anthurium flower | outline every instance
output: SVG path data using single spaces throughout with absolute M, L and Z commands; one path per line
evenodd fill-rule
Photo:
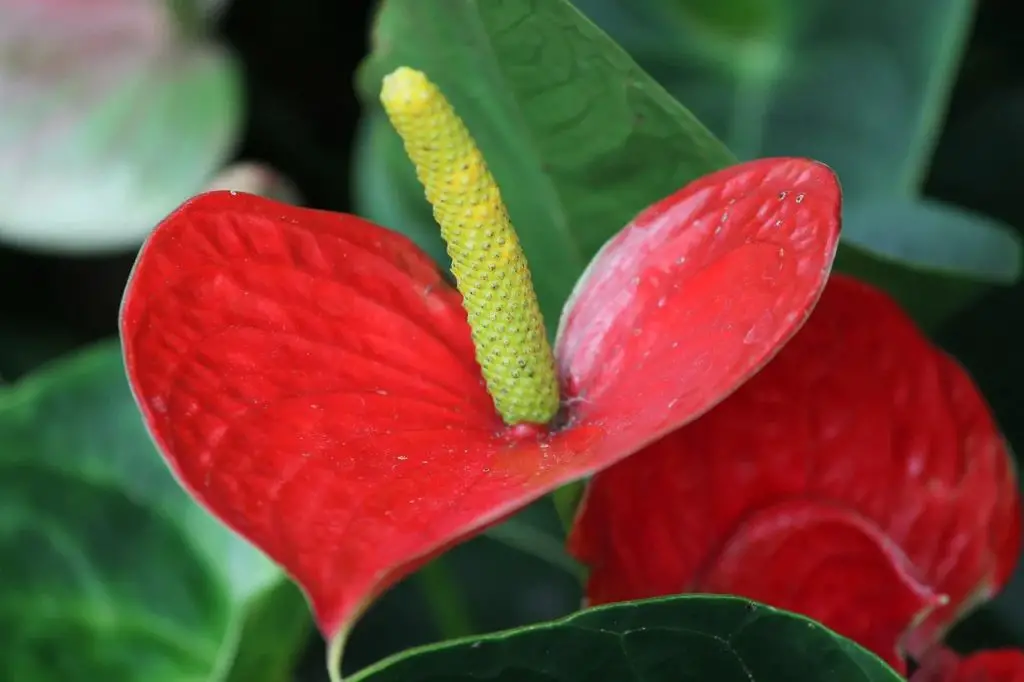
M 560 486 L 609 465 L 704 413 L 757 371 L 799 328 L 820 295 L 834 256 L 839 230 L 840 190 L 830 169 L 807 159 L 763 159 L 711 174 L 644 210 L 594 258 L 566 306 L 552 352 L 518 241 L 497 187 L 464 125 L 424 74 L 403 67 L 386 79 L 381 98 L 417 167 L 452 257 L 457 291 L 412 241 L 357 217 L 291 206 L 242 193 L 213 191 L 185 202 L 156 228 L 139 254 L 122 306 L 121 331 L 128 374 L 142 413 L 159 447 L 184 486 L 214 514 L 281 564 L 303 586 L 336 656 L 349 626 L 375 596 L 446 548 Z
M 570 537 L 571 551 L 592 568 L 586 592 L 592 604 L 692 591 L 737 594 L 810 616 L 867 647 L 902 670 L 906 653 L 920 657 L 961 613 L 994 594 L 1009 578 L 1020 550 L 1020 503 L 1011 459 L 987 405 L 967 374 L 954 360 L 932 345 L 888 296 L 848 277 L 833 275 L 808 323 L 760 373 L 703 417 L 592 478 Z

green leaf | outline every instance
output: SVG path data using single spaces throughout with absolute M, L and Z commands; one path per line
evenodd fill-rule
M 993 284 L 1011 284 L 1020 277 L 1022 260 L 1020 238 L 1010 228 L 991 218 L 939 202 L 924 200 L 879 199 L 858 201 L 847 205 L 844 214 L 844 228 L 850 235 L 842 242 L 835 264 L 837 270 L 849 273 L 884 289 L 897 298 L 922 326 L 931 329 L 975 300 Z M 905 262 L 929 263 L 930 267 L 912 268 L 895 264 L 893 258 Z
M 399 654 L 350 678 L 350 682 L 413 682 L 429 680 L 451 682 L 487 680 L 526 682 L 691 682 L 827 682 L 899 682 L 900 677 L 880 659 L 850 641 L 805 618 L 735 597 L 694 595 L 607 606 L 591 609 L 552 623 L 423 648 Z
M 382 76 L 403 64 L 423 71 L 438 84 L 469 128 L 499 183 L 527 255 L 549 329 L 556 323 L 565 299 L 593 254 L 644 207 L 707 173 L 734 162 L 728 151 L 685 109 L 643 72 L 618 46 L 564 0 L 388 0 L 383 3 L 373 30 L 373 50 L 357 77 L 364 102 L 375 107 Z M 382 156 L 387 166 L 404 162 L 399 146 L 382 134 L 371 154 Z M 395 188 L 411 206 L 424 205 L 422 194 L 401 181 Z M 395 229 L 415 231 L 414 223 L 401 219 L 401 224 L 384 224 Z
M 802 155 L 822 160 L 838 170 L 847 197 L 915 194 L 921 183 L 970 27 L 974 3 L 970 0 L 924 0 L 841 2 L 822 0 L 576 0 L 579 8 L 618 40 L 631 55 L 743 159 L 780 155 Z
M 582 486 L 565 486 L 561 489 L 570 499 L 572 510 L 559 509 L 559 492 L 536 504 L 542 507 L 550 504 L 553 517 L 557 523 L 541 524 L 528 520 L 537 514 L 528 509 L 498 525 L 492 527 L 484 531 L 485 536 L 508 547 L 529 555 L 571 576 L 583 578 L 586 570 L 574 559 L 567 552 L 564 540 L 566 532 L 572 521 L 571 517 L 582 493 Z
M 575 481 L 575 482 L 564 485 L 552 493 L 551 498 L 564 528 L 567 533 L 571 530 L 578 508 L 583 498 L 586 487 L 586 481 Z
M 361 119 L 356 131 L 354 146 L 355 164 L 358 171 L 353 174 L 353 194 L 356 213 L 367 220 L 403 233 L 444 267 L 451 264 L 442 239 L 412 165 L 405 156 L 401 141 L 382 111 L 375 111 Z
M 844 228 L 850 227 L 854 233 L 847 241 L 865 250 L 876 251 L 879 256 L 890 255 L 907 262 L 928 262 L 934 270 L 993 284 L 1012 284 L 1020 277 L 1022 264 L 1021 241 L 1013 229 L 992 218 L 958 207 L 931 200 L 878 199 L 848 203 L 844 216 Z
M 918 196 L 945 110 L 948 96 L 971 24 L 973 0 L 924 0 L 844 2 L 816 0 L 577 0 L 577 5 L 624 46 L 636 60 L 716 134 L 741 159 L 776 156 L 804 156 L 821 160 L 835 169 L 841 179 L 847 207 L 882 198 L 908 201 Z M 845 220 L 844 242 L 868 249 L 886 261 L 887 277 L 902 281 L 910 276 L 900 266 L 950 273 L 947 256 L 938 257 L 923 232 L 896 225 L 883 234 L 858 219 Z M 969 258 L 955 272 L 964 278 L 977 277 Z M 900 231 L 898 244 L 890 236 Z
M 0 640 L 6 644 L 0 663 L 0 679 L 73 682 L 107 679 L 154 682 L 206 682 L 223 679 L 234 657 L 246 609 L 283 580 L 279 571 L 265 557 L 198 507 L 177 483 L 150 442 L 125 379 L 118 344 L 105 343 L 51 365 L 0 392 L 0 563 L 4 567 L 0 595 Z M 279 639 L 273 646 L 294 646 L 286 622 L 278 621 Z M 270 676 L 247 678 L 253 682 L 282 682 Z
M 561 617 L 576 611 L 582 598 L 579 567 L 567 556 L 558 518 L 548 500 L 541 500 L 520 511 L 510 519 L 479 536 L 454 547 L 440 558 L 451 581 L 456 584 L 474 634 L 497 631 Z M 358 622 L 346 647 L 344 664 L 346 675 L 411 647 L 445 639 L 445 615 L 433 608 L 443 594 L 430 593 L 434 587 L 433 580 L 423 578 L 422 570 L 385 593 Z
M 246 604 L 241 636 L 232 666 L 226 678 L 227 682 L 289 682 L 299 659 L 313 630 L 313 624 L 307 604 L 298 587 L 290 580 L 277 580 L 262 591 L 253 595 Z
M 242 108 L 239 66 L 219 46 L 203 41 L 175 23 L 171 3 L 107 0 L 101 12 L 67 0 L 45 0 L 5 6 L 0 38 L 0 185 L 0 240 L 26 248 L 61 253 L 117 251 L 139 244 L 156 222 L 191 195 L 198 192 L 231 152 L 240 131 Z

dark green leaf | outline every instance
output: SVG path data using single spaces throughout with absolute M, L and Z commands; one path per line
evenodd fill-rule
M 844 217 L 844 230 L 855 236 L 844 239 L 834 267 L 881 287 L 896 297 L 922 326 L 931 329 L 978 298 L 990 285 L 1011 283 L 1019 277 L 1021 268 L 1021 248 L 1019 238 L 1008 228 L 994 220 L 962 209 L 932 201 L 918 200 L 881 199 L 873 201 L 864 200 L 847 205 Z M 929 268 L 912 268 L 893 263 L 892 257 L 907 262 L 931 263 Z
M 564 542 L 565 531 L 569 526 L 582 493 L 582 486 L 571 485 L 561 488 L 564 508 L 560 508 L 559 491 L 549 498 L 553 504 L 556 526 L 545 529 L 528 520 L 529 515 L 525 512 L 511 518 L 504 522 L 485 531 L 485 535 L 491 539 L 538 559 L 570 575 L 581 577 L 585 574 L 583 567 L 568 555 Z M 546 500 L 537 504 L 547 504 Z
M 457 546 L 441 557 L 441 564 L 451 581 L 458 586 L 463 609 L 475 635 L 549 620 L 577 610 L 582 598 L 577 566 L 566 556 L 558 519 L 548 500 L 541 500 L 485 534 Z M 432 610 L 431 603 L 437 597 L 426 594 L 432 585 L 420 572 L 395 587 L 378 600 L 358 623 L 347 646 L 344 660 L 346 672 L 350 673 L 405 649 L 442 640 L 445 615 Z
M 822 160 L 838 170 L 847 198 L 912 193 L 918 191 L 970 24 L 974 3 L 970 0 L 924 0 L 844 2 L 820 0 L 577 0 L 577 6 L 619 41 L 633 57 L 743 159 L 779 155 L 802 155 Z
M 447 267 L 450 261 L 446 253 L 444 244 L 412 165 L 405 156 L 401 141 L 382 112 L 375 111 L 361 120 L 356 132 L 355 155 L 358 171 L 353 174 L 353 191 L 356 213 L 368 220 L 401 232 L 413 240 L 442 266 Z
M 919 193 L 973 13 L 972 0 L 927 0 L 844 2 L 829 0 L 578 0 L 578 6 L 622 43 L 638 62 L 689 108 L 742 159 L 771 156 L 807 156 L 829 163 L 841 177 L 847 209 L 844 242 L 863 247 L 882 258 L 885 277 L 903 281 L 914 276 L 900 271 L 899 266 L 931 270 L 934 280 L 945 274 L 991 282 L 993 272 L 967 254 L 950 268 L 957 247 L 914 227 L 895 224 L 882 231 L 850 214 L 862 201 L 887 200 L 908 201 Z
M 313 631 L 313 624 L 308 607 L 302 594 L 292 581 L 278 580 L 250 598 L 247 603 L 239 646 L 233 663 L 225 682 L 288 682 L 310 635 Z
M 553 327 L 575 282 L 594 252 L 643 208 L 701 176 L 733 162 L 733 157 L 693 116 L 644 73 L 616 44 L 564 0 L 387 0 L 377 18 L 373 34 L 373 53 L 359 73 L 360 91 L 367 104 L 375 104 L 382 77 L 400 64 L 420 69 L 439 85 L 476 138 L 503 192 L 533 270 L 535 284 L 549 328 Z M 369 154 L 384 156 L 385 165 L 401 163 L 399 146 L 383 137 Z M 393 190 L 413 194 L 402 200 L 423 206 L 422 192 L 400 179 Z M 389 227 L 417 233 L 417 226 L 398 217 Z
M 586 481 L 577 481 L 572 483 L 565 485 L 553 492 L 551 497 L 556 510 L 564 528 L 567 532 L 571 527 L 575 518 L 577 510 L 585 492 L 586 485 Z
M 0 465 L 4 470 L 0 489 L 0 566 L 4 566 L 0 595 L 0 634 L 5 652 L 0 661 L 0 679 L 65 682 L 115 680 L 158 682 L 203 682 L 222 679 L 231 664 L 246 608 L 283 579 L 275 566 L 196 505 L 178 485 L 150 442 L 126 383 L 117 343 L 106 343 L 48 367 L 0 391 Z M 293 643 L 280 620 L 276 645 Z M 253 682 L 280 682 L 280 678 L 248 677 Z
M 6 462 L 0 485 L 0 561 L 5 569 L 0 604 L 0 635 L 5 643 L 0 675 L 7 680 L 58 681 L 129 680 L 208 680 L 224 659 L 221 644 L 230 627 L 230 609 L 226 593 L 209 567 L 195 557 L 191 547 L 180 531 L 154 511 L 133 502 L 117 490 L 27 461 Z
M 397 655 L 351 678 L 351 682 L 451 682 L 489 680 L 495 682 L 788 682 L 899 682 L 899 676 L 874 655 L 808 619 L 735 597 L 693 595 L 595 608 L 552 623 L 424 648 Z
M 930 263 L 931 269 L 954 276 L 969 277 L 977 281 L 998 284 L 1012 284 L 1021 274 L 1021 242 L 1012 229 L 991 218 L 947 204 L 926 200 L 876 199 L 848 203 L 844 216 L 844 229 L 850 230 L 847 242 L 883 257 L 887 255 L 905 262 Z

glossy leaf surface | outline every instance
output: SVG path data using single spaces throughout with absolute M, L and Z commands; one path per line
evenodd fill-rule
M 353 201 L 358 214 L 378 224 L 406 235 L 439 264 L 450 265 L 450 260 L 430 205 L 425 198 L 414 169 L 404 151 L 402 141 L 383 113 L 377 112 L 362 118 L 357 127 L 354 143 L 355 166 L 358 170 L 353 179 Z M 548 306 L 548 317 L 558 312 L 560 304 L 556 297 Z
M 865 197 L 912 195 L 919 189 L 957 63 L 971 26 L 972 0 L 905 0 L 897 6 L 883 0 L 838 3 L 831 0 L 734 0 L 724 4 L 704 0 L 577 0 L 575 4 L 615 39 L 674 96 L 681 101 L 741 159 L 783 154 L 800 154 L 819 158 L 837 169 L 851 203 Z
M 709 414 L 592 479 L 571 539 L 572 551 L 592 568 L 587 594 L 595 604 L 694 590 L 740 594 L 811 616 L 868 647 L 897 666 L 902 666 L 902 648 L 918 654 L 928 648 L 962 611 L 991 596 L 1006 581 L 1017 560 L 1020 543 L 1020 508 L 1014 472 L 1005 445 L 980 394 L 958 364 L 929 344 L 897 306 L 883 294 L 847 277 L 833 276 L 809 322 L 766 368 Z
M 916 200 L 878 199 L 871 201 L 860 201 L 846 209 L 845 220 L 857 225 L 856 237 L 851 242 L 881 255 L 886 255 L 898 261 L 926 263 L 931 270 L 961 277 L 969 276 L 986 283 L 1011 284 L 1020 276 L 1022 265 L 1020 241 L 1011 227 L 982 215 L 934 200 Z
M 460 298 L 429 259 L 407 239 L 355 217 L 298 208 L 243 194 L 215 192 L 190 200 L 159 226 L 140 254 L 123 304 L 121 325 L 129 376 L 150 429 L 184 484 L 210 510 L 281 563 L 308 591 L 325 634 L 340 634 L 378 593 L 450 545 L 502 518 L 560 485 L 599 470 L 710 408 L 760 366 L 797 329 L 821 292 L 838 239 L 839 191 L 830 170 L 811 161 L 763 160 L 707 177 L 646 211 L 603 251 L 580 283 L 557 345 L 568 424 L 552 433 L 526 437 L 503 426 L 482 383 Z M 604 371 L 614 363 L 633 370 L 614 374 Z
M 932 280 L 953 279 L 942 288 L 958 290 L 951 296 L 939 295 L 908 310 L 925 325 L 952 312 L 969 298 L 972 280 L 992 284 L 1018 278 L 1021 242 L 989 219 L 920 202 L 920 191 L 975 9 L 973 0 L 904 0 L 896 6 L 886 0 L 851 2 L 819 0 L 576 0 L 575 5 L 620 43 L 635 60 L 743 160 L 774 155 L 805 155 L 832 165 L 843 183 L 846 206 L 844 242 L 879 258 L 853 258 L 837 263 L 837 270 L 883 286 L 899 285 L 891 291 L 905 301 L 917 295 L 921 269 L 933 273 Z M 991 174 L 990 161 L 999 151 L 969 153 L 970 176 Z M 1000 120 L 1015 120 L 1012 112 L 1003 112 Z
M 734 162 L 734 158 L 683 106 L 676 102 L 603 33 L 564 0 L 390 0 L 382 5 L 373 27 L 373 48 L 359 75 L 359 89 L 372 117 L 372 139 L 358 162 L 370 172 L 383 172 L 390 182 L 384 186 L 373 180 L 359 179 L 363 215 L 419 239 L 424 246 L 438 245 L 428 237 L 434 232 L 430 212 L 407 158 L 376 110 L 382 76 L 402 64 L 424 71 L 444 92 L 477 141 L 502 190 L 531 266 L 543 311 L 552 329 L 574 282 L 597 250 L 645 207 L 698 178 Z
M 708 2 L 704 0 L 578 0 L 578 5 L 743 158 L 802 152 L 837 167 L 851 212 L 838 269 L 894 292 L 919 322 L 930 329 L 989 286 L 1017 278 L 1021 244 L 988 219 L 943 211 L 918 201 L 917 190 L 946 87 L 971 9 L 965 0 L 910 0 L 894 10 L 876 1 L 838 6 L 818 0 Z M 443 2 L 444 9 L 434 9 L 435 0 L 386 2 L 374 29 L 375 51 L 361 72 L 360 89 L 368 112 L 359 132 L 355 202 L 360 215 L 407 234 L 436 259 L 447 260 L 429 208 L 398 140 L 376 107 L 379 79 L 389 69 L 406 62 L 428 71 L 448 93 L 487 153 L 523 234 L 527 256 L 541 275 L 535 279 L 549 324 L 553 324 L 572 278 L 603 241 L 643 206 L 674 190 L 676 184 L 733 162 L 716 141 L 609 40 L 562 0 L 511 0 Z M 933 288 L 940 292 L 925 302 L 918 293 Z M 969 250 L 962 250 L 967 227 Z
M 141 422 L 125 378 L 119 346 L 104 344 L 50 366 L 0 391 L 0 530 L 0 637 L 4 643 L 0 664 L 0 679 L 75 682 L 115 679 L 160 682 L 214 682 L 247 657 L 245 644 L 255 630 L 242 626 L 249 609 L 283 580 L 279 571 L 257 551 L 215 521 L 183 493 L 156 452 Z M 297 654 L 295 634 L 301 636 L 309 626 L 305 604 L 293 594 L 266 613 L 274 624 L 276 639 L 261 646 L 264 664 L 246 682 L 279 682 Z
M 474 682 L 481 679 L 524 682 L 788 682 L 799 679 L 811 682 L 898 682 L 900 677 L 870 652 L 807 619 L 737 598 L 710 596 L 688 596 L 591 609 L 551 623 L 404 652 L 351 678 L 353 682 Z
M 97 0 L 85 3 L 62 0 L 0 0 L 0 203 L 0 240 L 25 248 L 61 253 L 104 252 L 136 246 L 159 219 L 190 195 L 200 191 L 234 146 L 240 123 L 241 95 L 236 66 L 221 47 L 198 39 L 202 26 L 181 26 L 171 7 L 190 4 L 140 0 Z
M 890 293 L 912 315 L 919 325 L 930 331 L 975 301 L 993 285 L 1013 284 L 1020 276 L 1022 260 L 1020 240 L 1010 227 L 986 216 L 937 201 L 877 198 L 858 201 L 846 205 L 844 219 L 847 230 L 836 260 L 836 271 L 849 273 Z M 924 264 L 912 268 L 908 263 Z

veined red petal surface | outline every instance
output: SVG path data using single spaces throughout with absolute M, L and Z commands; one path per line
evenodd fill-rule
M 999 649 L 980 652 L 961 658 L 954 652 L 944 649 L 938 649 L 922 663 L 921 667 L 911 676 L 910 682 L 1024 682 L 1024 652 L 1014 649 Z
M 792 500 L 758 510 L 742 521 L 722 547 L 713 567 L 705 575 L 699 587 L 703 592 L 737 594 L 765 603 L 780 605 L 825 623 L 841 624 L 861 645 L 882 654 L 895 666 L 903 663 L 895 645 L 910 622 L 943 602 L 922 580 L 900 549 L 872 522 L 846 508 L 807 500 Z
M 989 596 L 1006 582 L 1019 553 L 1020 509 L 1012 463 L 988 408 L 969 377 L 954 361 L 931 345 L 887 296 L 856 281 L 834 275 L 808 323 L 767 367 L 709 414 L 593 478 L 570 539 L 572 552 L 592 567 L 587 594 L 594 604 L 691 591 L 741 594 L 815 617 L 899 666 L 898 645 L 919 653 L 931 645 L 962 610 Z M 933 611 L 935 595 L 946 596 L 948 604 Z M 905 639 L 918 614 L 927 618 Z
M 766 362 L 801 327 L 817 300 L 829 272 L 838 239 L 840 196 L 835 177 L 826 166 L 802 159 L 762 159 L 710 175 L 647 209 L 603 248 L 582 277 L 563 313 L 556 347 L 562 378 L 574 403 L 574 417 L 581 422 L 607 426 L 607 439 L 636 447 L 635 432 L 644 431 L 651 440 L 712 408 Z
M 568 372 L 567 425 L 547 434 L 503 426 L 482 383 L 459 296 L 411 241 L 357 218 L 299 208 L 243 194 L 214 191 L 186 203 L 159 226 L 141 251 L 123 303 L 121 329 L 129 377 L 147 424 L 180 480 L 206 508 L 277 560 L 305 589 L 327 636 L 342 634 L 374 596 L 442 550 L 555 488 L 621 459 L 658 435 L 657 430 L 685 423 L 733 389 L 800 325 L 824 284 L 839 234 L 839 189 L 829 169 L 806 160 L 759 161 L 722 172 L 684 190 L 641 218 L 603 252 L 579 290 L 561 338 L 562 366 Z M 613 375 L 592 362 L 598 356 L 613 361 L 623 370 Z M 602 287 L 613 299 L 592 295 L 591 286 Z

